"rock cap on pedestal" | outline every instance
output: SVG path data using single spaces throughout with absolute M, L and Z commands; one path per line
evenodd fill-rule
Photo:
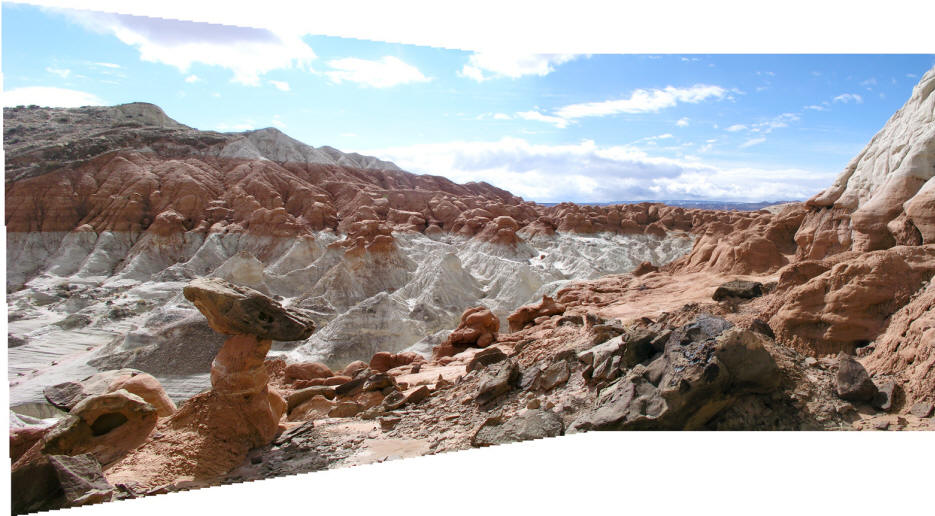
M 183 290 L 184 296 L 196 306 L 206 318 L 210 326 L 219 333 L 230 335 L 252 335 L 261 340 L 293 341 L 306 339 L 313 333 L 315 326 L 312 320 L 302 313 L 282 307 L 278 302 L 255 290 L 239 286 L 217 278 L 199 278 L 190 282 Z

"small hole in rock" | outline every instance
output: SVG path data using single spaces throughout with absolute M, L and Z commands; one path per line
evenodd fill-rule
M 122 425 L 128 421 L 127 417 L 119 413 L 110 413 L 99 416 L 91 425 L 92 433 L 93 436 L 98 436 L 103 435 Z

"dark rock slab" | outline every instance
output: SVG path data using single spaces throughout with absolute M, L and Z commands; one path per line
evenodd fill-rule
M 55 471 L 64 493 L 66 505 L 71 506 L 77 506 L 110 501 L 114 494 L 114 489 L 108 482 L 103 475 L 100 463 L 90 453 L 72 456 L 62 455 L 49 456 L 49 460 Z
M 230 335 L 254 335 L 260 340 L 294 341 L 306 339 L 314 332 L 315 326 L 311 318 L 297 310 L 284 308 L 281 304 L 269 297 L 253 289 L 236 285 L 217 278 L 197 278 L 183 288 L 184 297 L 192 302 L 206 318 L 213 329 L 219 333 Z
M 134 376 L 143 372 L 136 369 L 125 368 L 103 372 L 87 377 L 80 381 L 71 381 L 47 387 L 43 390 L 43 394 L 52 405 L 62 410 L 69 411 L 80 402 L 89 397 L 107 393 L 109 387 L 113 381 L 122 376 Z
M 752 299 L 763 295 L 763 285 L 758 282 L 738 280 L 734 280 L 723 284 L 718 287 L 712 297 L 716 301 L 721 301 L 730 297 L 745 299 Z
M 419 403 L 429 397 L 431 393 L 428 387 L 423 385 L 408 394 L 404 394 L 397 391 L 388 395 L 384 400 L 383 405 L 385 411 L 394 410 L 409 404 Z
M 507 359 L 508 357 L 503 351 L 496 347 L 489 347 L 474 355 L 466 367 L 466 372 L 470 372 L 502 361 Z
M 898 384 L 892 381 L 884 381 L 877 387 L 877 391 L 872 400 L 872 405 L 879 410 L 887 412 L 892 412 L 899 403 L 899 397 L 901 393 Z
M 542 372 L 540 379 L 542 389 L 547 391 L 566 383 L 570 377 L 570 369 L 568 363 L 565 361 L 558 361 L 545 368 Z
M 489 419 L 483 423 L 475 433 L 471 441 L 472 445 L 476 447 L 489 446 L 562 435 L 564 431 L 564 425 L 560 416 L 548 410 L 532 409 L 504 421 L 497 417 Z
M 480 381 L 475 399 L 476 402 L 482 405 L 487 404 L 510 391 L 518 383 L 520 375 L 517 364 L 512 361 L 507 360 L 486 370 Z M 495 371 L 490 370 L 496 367 Z
M 926 418 L 932 416 L 935 411 L 935 405 L 931 402 L 918 402 L 914 403 L 910 409 L 910 413 L 915 416 L 919 418 Z
M 838 396 L 842 399 L 849 401 L 866 402 L 872 400 L 877 393 L 878 389 L 863 366 L 853 357 L 842 352 L 838 357 L 838 370 L 836 376 L 836 391 Z

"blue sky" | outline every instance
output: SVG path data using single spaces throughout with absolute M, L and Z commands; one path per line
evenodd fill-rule
M 393 161 L 411 172 L 445 175 L 458 182 L 485 180 L 528 199 L 544 202 L 655 199 L 707 199 L 745 201 L 805 199 L 825 187 L 907 99 L 918 79 L 935 64 L 934 55 L 523 55 L 463 51 L 82 11 L 51 10 L 5 2 L 2 9 L 2 55 L 5 105 L 29 103 L 66 106 L 144 101 L 159 105 L 175 120 L 200 129 L 230 131 L 275 127 L 305 143 L 370 154 Z

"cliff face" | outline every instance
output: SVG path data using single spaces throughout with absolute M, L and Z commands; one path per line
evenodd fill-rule
M 895 113 L 864 149 L 851 161 L 832 186 L 815 196 L 806 203 L 811 209 L 796 238 L 801 248 L 801 257 L 818 258 L 842 250 L 873 251 L 899 245 L 929 244 L 935 242 L 935 182 L 931 181 L 935 174 L 935 70 L 931 70 L 923 76 L 904 106 Z

